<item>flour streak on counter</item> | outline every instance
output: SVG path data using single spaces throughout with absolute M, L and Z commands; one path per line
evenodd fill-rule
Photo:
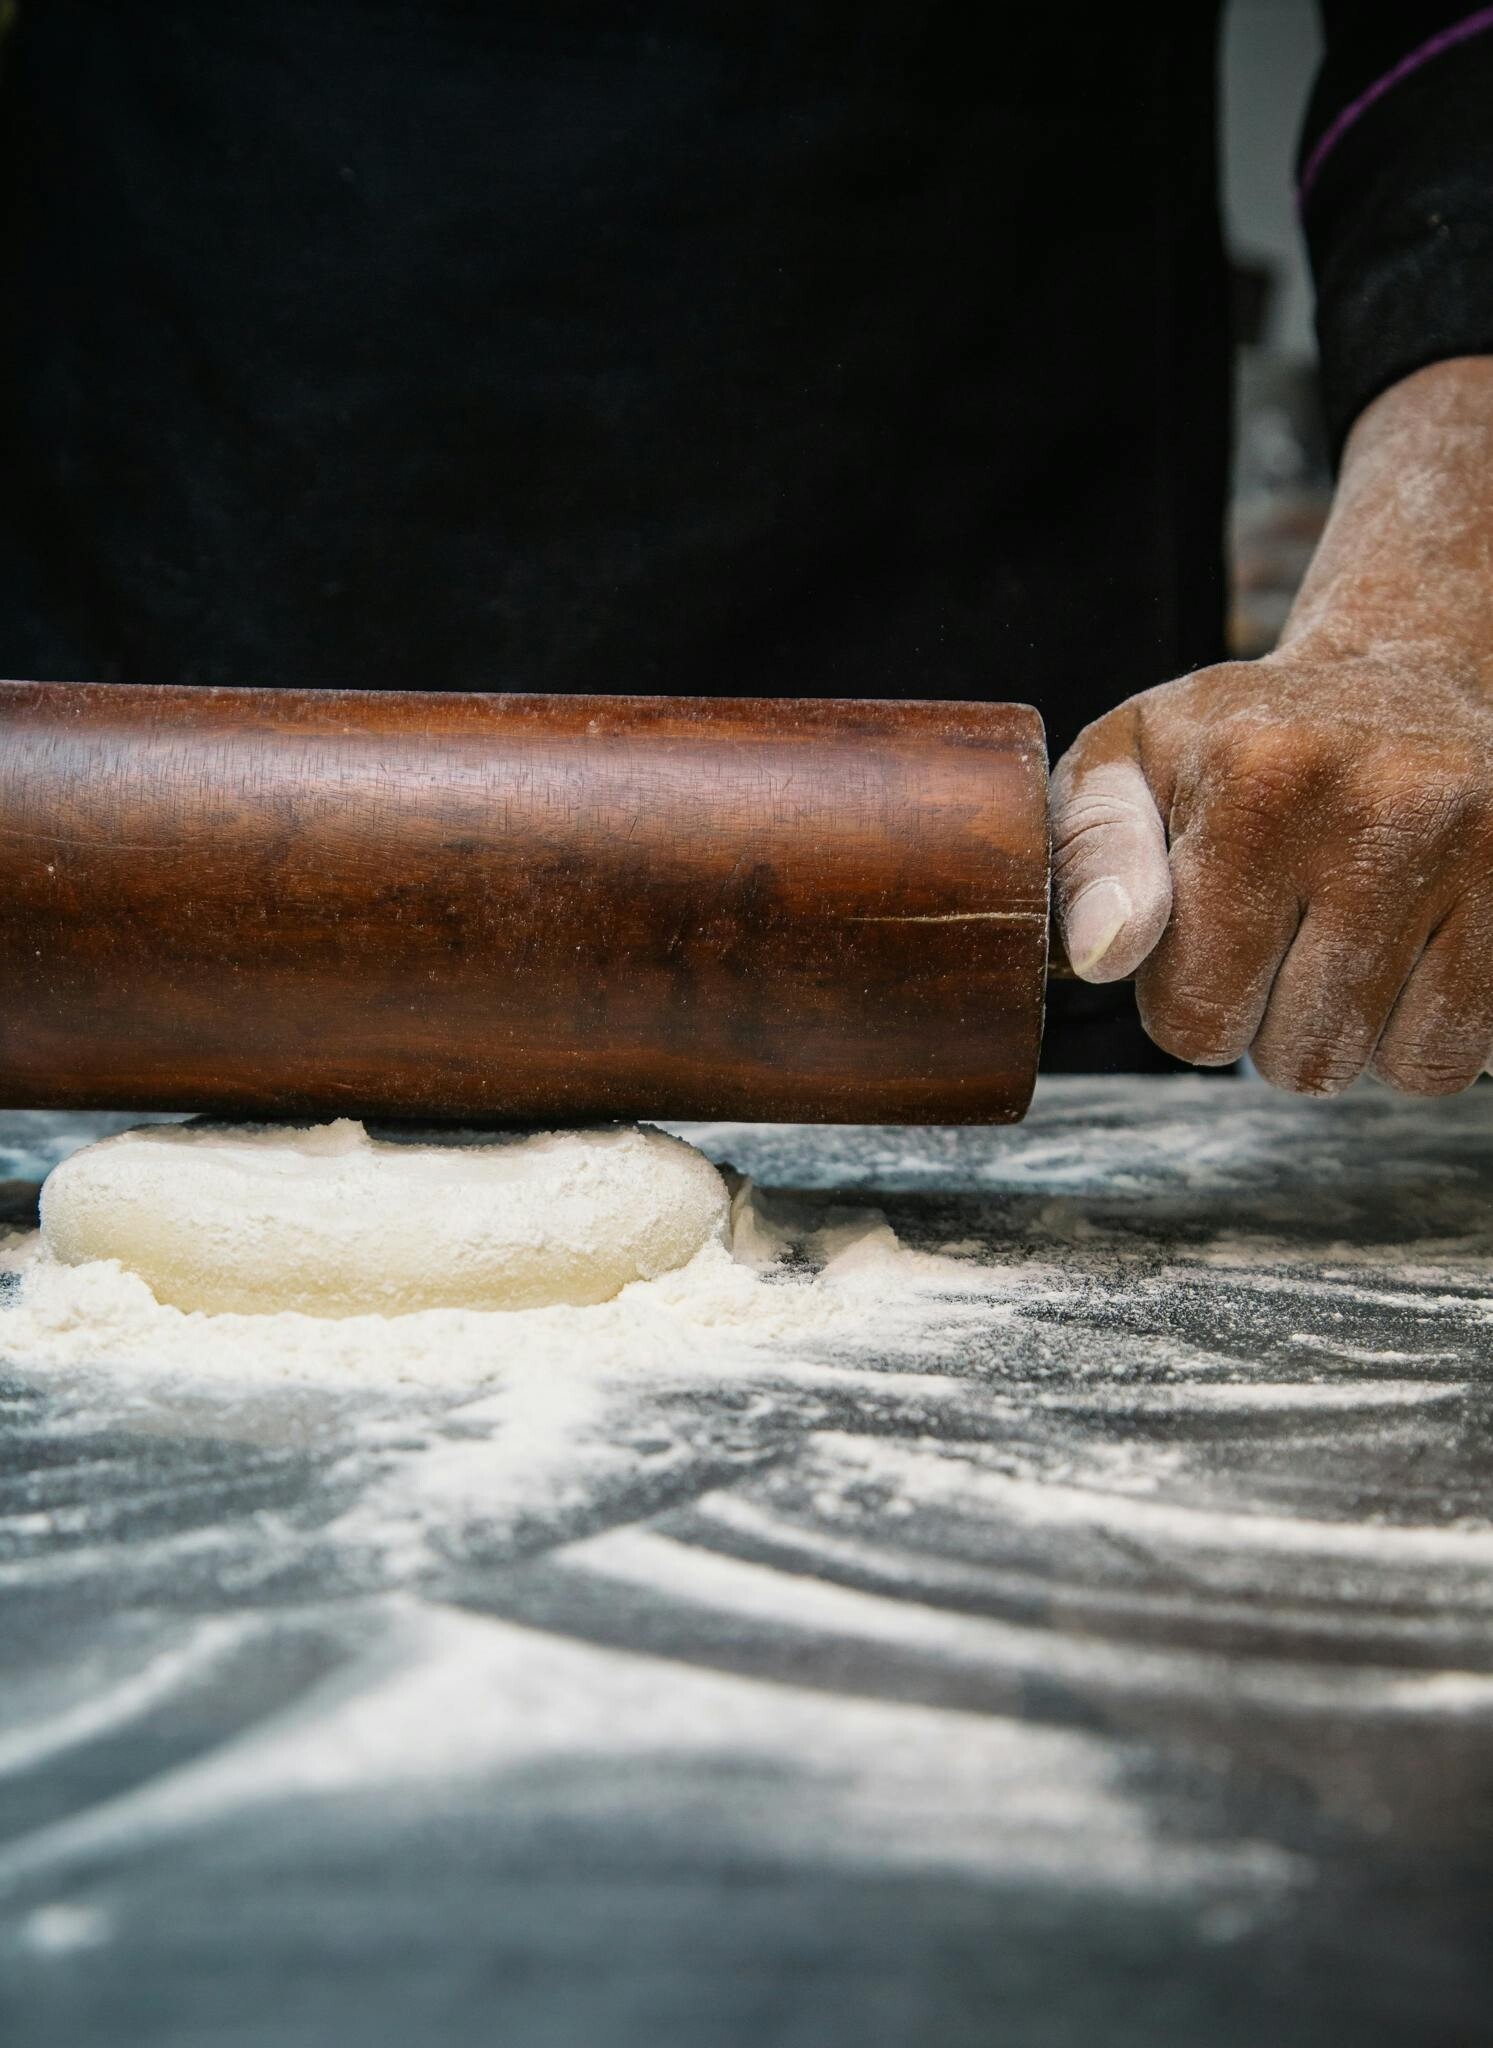
M 919 1339 L 930 1305 L 978 1299 L 981 1322 L 1000 1318 L 988 1284 L 967 1262 L 904 1248 L 878 1212 L 833 1212 L 794 1242 L 745 1182 L 732 1203 L 729 1247 L 711 1240 L 681 1268 L 625 1286 L 609 1301 L 502 1310 L 425 1308 L 413 1312 L 326 1317 L 301 1313 L 184 1312 L 158 1301 L 144 1281 L 113 1259 L 67 1265 L 52 1257 L 36 1233 L 14 1235 L 0 1250 L 0 1272 L 13 1276 L 13 1297 L 0 1322 L 0 1348 L 16 1362 L 49 1367 L 100 1364 L 124 1374 L 175 1372 L 229 1381 L 296 1380 L 424 1386 L 481 1384 L 518 1369 L 531 1376 L 582 1376 L 671 1361 L 697 1372 L 704 1343 L 724 1372 L 744 1351 L 819 1341 L 848 1357 Z
M 591 1308 L 343 1320 L 176 1315 L 153 1306 L 115 1269 L 79 1269 L 49 1296 L 18 1237 L 0 1350 L 0 1619 L 19 1679 L 0 1690 L 0 1902 L 27 1970 L 108 1974 L 191 1928 L 195 1969 L 233 1972 L 221 1930 L 253 1928 L 261 1957 L 299 1939 L 297 1872 L 335 1870 L 392 1946 L 444 1941 L 476 1891 L 520 1917 L 536 1883 L 669 1882 L 671 1899 L 792 1897 L 790 1941 L 854 1892 L 855 1920 L 896 1938 L 861 1886 L 997 1887 L 975 1954 L 1025 1899 L 1074 1936 L 1064 1899 L 1157 1916 L 1199 1953 L 1325 1932 L 1367 1985 L 1408 1948 L 1375 1900 L 1450 1868 L 1483 1873 L 1493 1661 L 1493 1089 L 1444 1107 L 1363 1091 L 1334 1106 L 1290 1104 L 1243 1083 L 1048 1086 L 1029 1125 L 1011 1132 L 696 1127 L 685 1134 L 753 1179 L 736 1203 L 731 1247 Z M 17 1184 L 66 1148 L 67 1130 L 0 1119 Z

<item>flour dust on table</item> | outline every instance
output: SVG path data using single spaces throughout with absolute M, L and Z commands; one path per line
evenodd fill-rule
M 169 1123 L 112 1134 L 77 1151 L 53 1169 L 40 1194 L 40 1232 L 13 1240 L 0 1257 L 19 1283 L 4 1334 L 8 1354 L 46 1365 L 96 1361 L 232 1378 L 329 1379 L 344 1384 L 485 1382 L 510 1364 L 607 1370 L 675 1355 L 693 1370 L 705 1338 L 723 1361 L 734 1348 L 821 1335 L 857 1352 L 882 1343 L 897 1306 L 915 1321 L 928 1296 L 984 1294 L 968 1263 L 905 1251 L 878 1212 L 837 1211 L 811 1220 L 797 1246 L 738 1175 L 734 1201 L 727 1177 L 691 1144 L 660 1130 L 631 1127 L 510 1136 L 467 1133 L 381 1139 L 344 1120 L 308 1129 Z
M 17 1237 L 0 1312 L 0 1978 L 10 2037 L 88 2048 L 357 2039 L 363 2048 L 460 2048 L 476 2037 L 642 2048 L 658 2043 L 988 2047 L 994 2015 L 1030 2048 L 1336 2048 L 1482 2040 L 1493 1983 L 1493 1087 L 1454 1103 L 1415 1103 L 1368 1086 L 1329 1106 L 1274 1096 L 1249 1081 L 1048 1081 L 1026 1125 L 1003 1131 L 709 1125 L 684 1134 L 736 1179 L 730 1240 L 604 1304 L 336 1319 L 169 1311 L 114 1264 L 58 1268 Z M 41 1176 L 102 1120 L 0 1115 L 0 1219 L 26 1225 Z

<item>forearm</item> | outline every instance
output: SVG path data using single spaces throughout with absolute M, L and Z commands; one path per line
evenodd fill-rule
M 1398 656 L 1414 650 L 1435 657 L 1448 677 L 1493 700 L 1493 357 L 1467 357 L 1428 366 L 1388 389 L 1363 412 L 1348 438 L 1332 514 L 1280 641 L 1281 653 L 1347 659 Z

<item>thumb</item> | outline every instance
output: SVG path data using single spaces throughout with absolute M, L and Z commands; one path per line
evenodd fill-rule
M 1140 765 L 1128 751 L 1093 760 L 1091 728 L 1062 759 L 1054 773 L 1051 792 L 1054 890 L 1062 935 L 1074 973 L 1089 982 L 1110 982 L 1133 974 L 1159 941 L 1172 911 L 1172 885 L 1164 826 Z

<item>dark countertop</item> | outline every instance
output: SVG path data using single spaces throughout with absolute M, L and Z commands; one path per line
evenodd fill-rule
M 640 1376 L 541 1451 L 542 1485 L 506 1482 L 533 1453 L 479 1395 L 152 1383 L 148 1375 L 0 1366 L 0 2036 L 10 2048 L 238 2048 L 499 2042 L 518 2048 L 989 2048 L 1473 2044 L 1493 2035 L 1493 1086 L 1432 1106 L 1365 1089 L 1334 1105 L 1293 1103 L 1243 1081 L 1051 1083 L 1026 1126 L 1011 1132 L 706 1127 L 693 1135 L 810 1214 L 834 1199 L 876 1205 L 912 1245 L 982 1247 L 995 1264 L 989 1325 L 869 1360 L 803 1356 L 786 1372 Z M 23 1183 L 101 1119 L 0 1116 L 0 1171 Z

